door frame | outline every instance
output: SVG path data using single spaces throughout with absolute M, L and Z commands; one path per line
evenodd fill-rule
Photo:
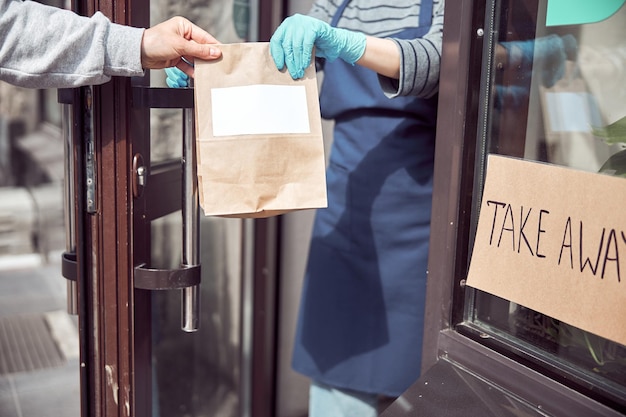
M 74 203 L 76 218 L 75 230 L 80 346 L 81 416 L 149 416 L 152 404 L 151 329 L 151 303 L 150 290 L 135 288 L 135 267 L 150 262 L 150 225 L 155 201 L 143 187 L 138 187 L 137 166 L 150 167 L 150 106 L 142 105 L 136 92 L 150 88 L 149 71 L 143 77 L 125 78 L 115 77 L 104 85 L 76 89 L 70 93 L 74 123 L 72 127 L 72 154 L 76 174 L 73 179 L 76 196 Z M 252 220 L 251 282 L 256 283 L 251 288 L 251 375 L 244 415 L 259 417 L 273 416 L 275 404 L 275 372 L 277 257 L 279 219 Z M 139 27 L 150 27 L 150 0 L 73 0 L 72 9 L 80 14 L 90 16 L 99 10 L 113 22 Z M 257 40 L 267 41 L 282 18 L 282 2 L 277 0 L 258 0 L 255 4 L 259 13 Z M 84 174 L 93 166 L 93 176 Z M 156 211 L 171 211 L 172 207 Z

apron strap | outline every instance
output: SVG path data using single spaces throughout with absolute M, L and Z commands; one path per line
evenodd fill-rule
M 331 21 L 331 25 L 332 27 L 336 27 L 338 23 L 338 22 L 342 15 L 350 0 L 344 0 L 337 10 Z
M 420 6 L 419 27 L 430 27 L 432 22 L 433 6 L 433 0 L 422 0 Z

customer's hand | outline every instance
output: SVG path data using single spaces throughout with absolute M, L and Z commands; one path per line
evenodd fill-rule
M 316 56 L 332 61 L 338 58 L 352 64 L 359 60 L 365 51 L 366 38 L 364 34 L 343 29 L 334 28 L 321 20 L 299 14 L 295 14 L 284 20 L 274 33 L 270 40 L 270 50 L 276 66 L 280 71 L 285 65 L 293 79 L 301 78 L 304 74 L 304 70 L 310 65 L 313 45 L 316 49 Z
M 145 30 L 142 41 L 141 56 L 142 66 L 146 69 L 159 69 L 176 66 L 188 75 L 193 77 L 193 67 L 180 58 L 185 57 L 187 61 L 192 62 L 197 58 L 210 60 L 221 57 L 221 51 L 215 45 L 219 43 L 214 37 L 188 20 L 182 17 L 174 17 L 164 22 Z
M 188 87 L 189 83 L 189 77 L 182 71 L 176 67 L 165 68 L 166 76 L 166 84 L 171 88 L 177 88 Z

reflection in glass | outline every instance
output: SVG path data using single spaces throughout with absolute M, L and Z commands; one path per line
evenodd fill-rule
M 487 86 L 488 96 L 482 154 L 494 153 L 550 163 L 591 172 L 623 176 L 626 172 L 626 25 L 626 7 L 622 6 L 615 14 L 597 23 L 549 27 L 545 26 L 547 0 L 533 0 L 517 1 L 503 0 L 494 2 L 495 19 L 493 54 L 484 54 L 490 59 Z M 567 368 L 600 386 L 613 398 L 626 398 L 626 347 L 599 337 L 508 301 L 477 291 L 472 293 L 473 307 L 469 312 L 471 321 L 487 331 L 497 333 L 550 363 L 567 363 Z
M 155 291 L 152 296 L 153 364 L 153 416 L 234 417 L 239 416 L 241 331 L 240 320 L 241 300 L 240 273 L 241 257 L 241 221 L 236 219 L 207 218 L 201 212 L 200 229 L 202 280 L 200 287 L 200 328 L 197 332 L 187 333 L 181 330 L 181 291 Z M 176 15 L 185 16 L 224 43 L 240 42 L 247 33 L 245 20 L 249 18 L 246 0 L 194 0 L 187 2 L 164 0 L 151 0 L 151 23 L 155 24 Z M 151 163 L 181 158 L 182 144 L 182 109 L 151 109 Z M 179 211 L 152 223 L 152 266 L 160 268 L 178 268 L 181 261 L 182 216 Z M 152 87 L 166 87 L 164 70 L 153 70 L 150 75 Z
M 181 291 L 156 291 L 152 293 L 153 365 L 153 416 L 235 417 L 239 415 L 240 335 L 240 287 L 239 278 L 241 221 L 234 219 L 211 219 L 203 218 L 200 234 L 202 241 L 201 260 L 202 268 L 200 329 L 196 332 L 186 333 L 181 330 Z M 177 268 L 180 264 L 180 250 L 182 227 L 180 212 L 176 212 L 153 223 L 153 266 L 161 268 Z

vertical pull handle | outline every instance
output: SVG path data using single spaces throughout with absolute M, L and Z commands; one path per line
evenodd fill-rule
M 72 129 L 73 123 L 71 105 L 66 103 L 61 105 L 62 127 L 62 133 L 64 145 L 64 216 L 66 243 L 66 252 L 63 254 L 62 261 L 63 276 L 67 279 L 67 313 L 73 315 L 78 315 L 78 294 L 76 276 L 76 263 L 75 252 L 76 248 L 75 235 L 75 195 L 74 178 L 75 170 L 72 144 L 73 140 Z
M 163 108 L 183 108 L 182 170 L 173 175 L 182 179 L 181 193 L 182 225 L 182 258 L 180 268 L 174 269 L 155 269 L 143 264 L 135 266 L 134 287 L 149 290 L 169 290 L 182 289 L 181 312 L 181 327 L 184 332 L 196 332 L 200 326 L 200 287 L 201 277 L 199 235 L 199 197 L 197 188 L 194 115 L 193 107 L 193 88 L 154 88 L 134 87 L 133 92 L 133 102 L 135 107 Z M 139 170 L 142 164 L 135 164 L 137 190 L 145 188 L 150 193 L 155 193 L 155 176 Z M 177 210 L 170 206 L 171 211 L 164 213 L 157 212 L 160 216 L 150 217 L 151 220 Z
M 194 115 L 193 108 L 183 108 L 183 136 L 182 167 L 183 171 L 182 180 L 182 195 L 183 237 L 182 242 L 183 246 L 182 261 L 183 267 L 194 267 L 200 265 L 199 249 L 199 200 L 196 176 L 196 165 Z M 200 318 L 200 292 L 199 283 L 182 289 L 182 331 L 193 332 L 199 330 Z

